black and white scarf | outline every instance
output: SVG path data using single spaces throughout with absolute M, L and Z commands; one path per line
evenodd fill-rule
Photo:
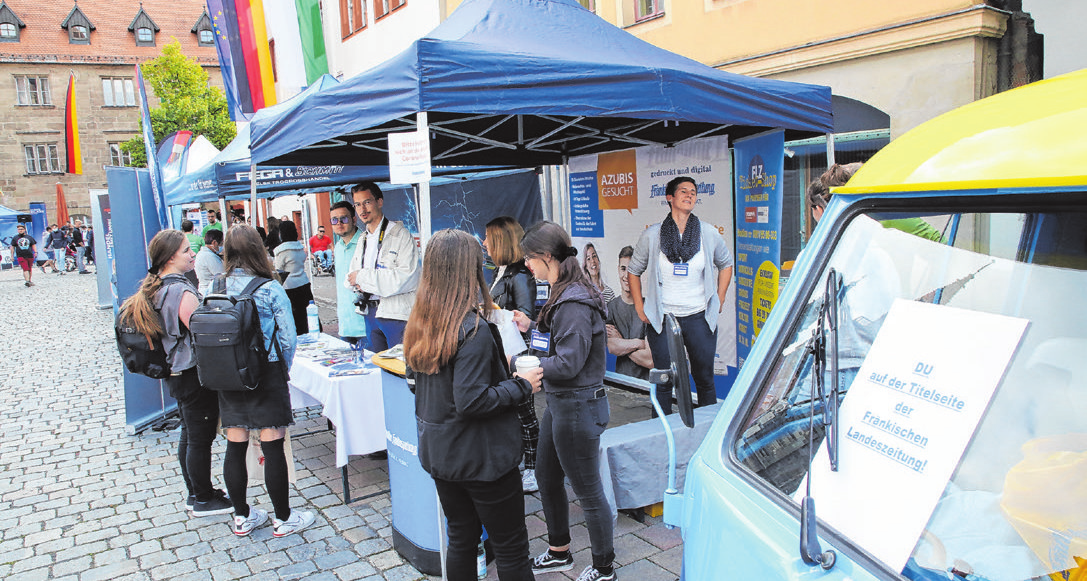
M 663 222 L 660 232 L 660 249 L 672 264 L 688 262 L 700 250 L 700 221 L 693 213 L 689 216 L 681 239 L 678 227 L 669 212 Z

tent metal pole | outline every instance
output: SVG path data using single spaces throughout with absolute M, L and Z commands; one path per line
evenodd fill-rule
M 425 180 L 419 183 L 419 201 L 418 208 L 419 222 L 420 246 L 424 252 L 431 233 L 431 196 L 429 180 Z M 425 135 L 429 140 L 429 131 L 427 117 L 427 112 L 421 111 L 417 113 L 417 119 L 416 130 Z
M 256 212 L 257 204 L 257 178 L 256 174 L 257 168 L 256 163 L 251 163 L 250 180 L 251 183 L 250 188 L 250 214 L 252 215 Z M 253 226 L 255 227 L 259 224 L 254 218 Z
M 226 220 L 228 215 L 227 213 L 226 200 L 225 195 L 220 195 L 218 199 L 219 203 L 219 214 L 222 220 Z M 229 229 L 232 224 L 232 220 L 225 223 L 223 228 Z
M 835 150 L 834 133 L 826 133 L 826 149 L 827 167 L 829 168 L 835 164 Z

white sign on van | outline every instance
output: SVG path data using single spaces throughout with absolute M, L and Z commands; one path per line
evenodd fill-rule
M 431 179 L 431 159 L 429 135 L 428 130 L 403 133 L 388 133 L 390 183 L 397 185 L 427 182 Z
M 894 303 L 841 406 L 839 428 L 839 471 L 831 472 L 825 444 L 815 456 L 809 475 L 819 517 L 896 571 L 902 570 L 971 438 L 1026 329 L 1028 320 L 899 299 Z

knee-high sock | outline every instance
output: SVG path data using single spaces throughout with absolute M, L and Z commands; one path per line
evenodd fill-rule
M 224 479 L 231 501 L 234 506 L 235 516 L 248 517 L 250 512 L 246 497 L 248 478 L 246 462 L 246 455 L 249 444 L 248 440 L 241 442 L 228 441 L 224 462 Z
M 284 449 L 284 438 L 270 441 L 262 441 L 261 445 L 265 460 L 265 483 L 275 511 L 276 518 L 282 521 L 289 519 L 291 512 L 289 505 L 289 488 L 287 466 Z

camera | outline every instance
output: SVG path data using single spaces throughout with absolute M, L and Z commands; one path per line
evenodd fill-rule
M 364 314 L 368 308 L 372 306 L 376 306 L 377 301 L 372 299 L 372 293 L 363 291 L 361 292 L 356 292 L 355 299 L 353 304 L 358 307 Z

